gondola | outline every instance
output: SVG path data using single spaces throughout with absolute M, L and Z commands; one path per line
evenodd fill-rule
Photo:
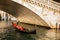
M 11 23 L 13 24 L 11 25 L 19 31 L 23 33 L 34 34 L 36 34 L 36 30 L 31 30 L 24 28 L 21 26 L 15 23 Z

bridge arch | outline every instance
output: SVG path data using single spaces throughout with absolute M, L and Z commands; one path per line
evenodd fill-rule
M 29 6 L 29 4 L 26 3 L 21 3 L 21 4 L 17 3 L 13 1 L 8 1 L 7 3 L 2 3 L 2 5 L 1 5 L 2 7 L 0 7 L 0 9 L 13 15 L 14 16 L 19 19 L 18 20 L 20 20 L 21 22 L 25 22 L 26 21 L 26 23 L 33 23 L 33 24 L 44 25 L 44 26 L 51 26 L 51 23 L 47 19 L 44 18 L 37 9 L 33 7 L 33 5 L 32 6 L 31 5 Z M 26 16 L 27 18 L 25 18 L 25 19 L 30 19 L 27 21 L 27 20 L 24 20 L 24 18 Z M 28 15 L 25 15 L 25 13 Z M 24 15 L 24 17 L 21 16 Z M 28 17 L 30 15 L 31 17 Z M 10 2 L 8 3 L 8 2 Z M 23 19 L 21 20 L 21 19 Z M 32 22 L 32 21 L 34 21 Z M 36 21 L 38 21 L 36 22 Z M 3 4 L 4 4 L 4 5 Z M 33 15 L 32 15 L 33 14 Z M 21 17 L 22 17 L 22 18 Z M 33 20 L 34 19 L 34 20 Z M 32 21 L 31 20 L 32 20 Z M 53 26 L 53 25 L 52 26 Z

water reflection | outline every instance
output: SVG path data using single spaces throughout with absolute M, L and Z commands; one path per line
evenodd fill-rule
M 55 30 L 57 29 L 50 29 L 49 31 L 48 29 L 46 36 L 51 39 L 56 40 L 60 40 L 60 30 L 59 29 Z
M 35 40 L 60 40 L 60 30 L 59 29 L 55 30 L 57 29 L 51 29 L 43 28 L 39 27 L 41 28 L 36 28 L 38 29 L 37 32 L 37 39 Z
M 0 23 L 0 40 L 60 40 L 60 29 L 55 30 L 57 29 L 51 29 L 42 27 L 36 26 L 36 34 L 28 34 L 22 33 L 18 31 L 12 26 L 11 27 L 11 23 L 10 22 L 6 22 L 2 21 Z M 23 25 L 25 28 L 25 26 L 27 27 L 31 26 L 29 27 L 34 27 L 34 26 L 21 23 L 19 24 Z M 2 25 L 3 24 L 5 25 Z
M 35 40 L 35 34 L 25 34 L 18 31 L 12 26 L 10 22 L 0 21 L 0 40 Z M 3 25 L 4 23 L 4 27 Z M 22 25 L 23 25 L 23 24 L 22 23 Z

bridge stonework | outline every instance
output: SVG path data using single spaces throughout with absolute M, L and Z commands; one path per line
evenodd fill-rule
M 51 0 L 42 0 L 42 1 L 41 0 L 11 0 L 18 3 L 26 7 L 34 12 L 39 16 L 50 26 L 50 28 L 59 28 L 59 26 L 55 24 L 59 24 L 59 20 L 60 20 L 60 9 L 59 9 L 60 8 L 60 3 L 55 2 Z M 57 27 L 58 26 L 58 27 Z

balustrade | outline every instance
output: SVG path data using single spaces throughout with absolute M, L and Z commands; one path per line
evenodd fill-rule
M 53 1 L 47 0 L 43 1 L 45 0 L 40 1 L 42 0 L 24 0 L 24 1 L 35 5 L 46 8 L 50 10 L 55 12 L 60 13 L 60 5 L 57 3 Z M 48 2 L 49 2 L 49 3 L 48 4 Z

